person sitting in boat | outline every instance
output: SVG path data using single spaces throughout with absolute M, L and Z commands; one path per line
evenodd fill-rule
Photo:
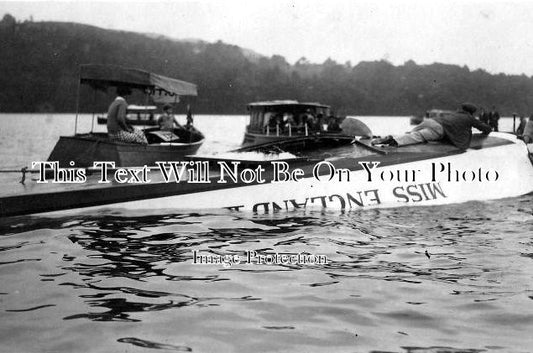
M 489 114 L 488 121 L 489 125 L 492 127 L 493 131 L 498 132 L 499 130 L 499 122 L 500 116 L 498 112 L 496 111 L 496 107 L 494 106 L 493 105 L 492 110 Z
M 279 133 L 283 133 L 285 128 L 283 119 L 283 115 L 280 113 L 276 113 L 275 117 L 275 121 L 277 128 L 279 131 Z
M 271 113 L 269 117 L 269 121 L 267 126 L 267 130 L 268 128 L 270 134 L 274 134 L 282 132 L 283 128 L 282 123 L 282 119 L 283 119 L 281 115 L 277 113 Z
M 285 127 L 288 131 L 290 128 L 291 132 L 296 126 L 295 120 L 294 119 L 294 115 L 291 113 L 285 112 L 283 115 L 283 121 L 284 129 Z
M 321 130 L 321 123 L 322 115 L 320 114 L 315 117 L 312 115 L 309 116 L 311 117 L 307 119 L 308 131 L 315 132 L 320 132 Z
M 520 122 L 518 127 L 516 131 L 516 135 L 518 136 L 522 136 L 524 132 L 527 123 L 527 119 L 525 116 L 521 116 L 520 118 Z
M 437 141 L 445 139 L 449 140 L 452 144 L 461 149 L 465 150 L 469 147 L 472 135 L 472 126 L 479 130 L 484 134 L 488 135 L 493 130 L 490 126 L 474 118 L 472 114 L 476 111 L 476 106 L 469 103 L 463 103 L 458 111 L 450 115 L 448 115 L 426 119 L 411 131 L 403 135 L 395 136 L 390 135 L 383 138 L 379 138 L 372 141 L 372 145 L 381 144 L 385 144 L 398 147 L 408 145 L 423 143 L 430 141 Z
M 484 123 L 487 124 L 489 124 L 489 115 L 482 106 L 480 109 L 479 120 Z
M 158 119 L 158 124 L 160 128 L 160 130 L 167 131 L 172 131 L 176 128 L 180 129 L 184 129 L 183 128 L 178 122 L 173 114 L 173 109 L 172 105 L 166 103 L 163 107 L 163 113 Z
M 128 102 L 127 103 L 124 97 L 132 93 L 129 87 L 119 86 L 116 90 L 117 96 L 109 107 L 107 115 L 107 128 L 109 139 L 129 143 L 147 144 L 147 140 L 144 134 L 141 130 L 135 129 L 128 124 L 126 120 Z
M 263 118 L 263 129 L 265 133 L 267 132 L 272 124 L 272 120 L 274 113 L 272 112 L 265 112 Z
M 318 113 L 320 114 L 317 114 L 315 127 L 317 132 L 318 131 L 320 132 L 324 131 L 325 118 L 323 114 L 322 113 Z
M 299 133 L 303 133 L 305 129 L 306 116 L 302 114 L 297 117 L 295 122 L 296 126 L 296 131 Z
M 335 116 L 331 115 L 328 118 L 327 131 L 330 132 L 338 132 L 342 130 Z
M 315 118 L 310 109 L 308 109 L 303 113 L 302 113 L 298 116 L 297 131 L 302 134 L 305 130 L 306 125 L 309 131 L 310 130 L 310 126 L 308 125 L 312 124 Z

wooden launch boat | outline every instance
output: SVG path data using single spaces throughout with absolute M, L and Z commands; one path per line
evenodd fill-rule
M 158 128 L 144 129 L 148 141 L 148 145 L 143 145 L 110 140 L 106 133 L 97 133 L 77 134 L 73 136 L 61 136 L 50 155 L 47 161 L 58 161 L 60 166 L 64 167 L 71 166 L 70 162 L 74 162 L 73 166 L 82 167 L 92 167 L 95 161 L 113 161 L 117 167 L 144 166 L 142 165 L 154 166 L 156 161 L 181 161 L 185 156 L 195 154 L 203 143 L 204 139 L 203 135 L 196 130 L 174 129 L 171 139 L 166 138 L 165 133 L 160 134 Z
M 247 106 L 250 116 L 250 122 L 246 129 L 242 146 L 249 147 L 271 143 L 298 140 L 302 142 L 299 148 L 310 149 L 320 147 L 335 147 L 349 144 L 353 139 L 353 134 L 346 134 L 340 126 L 344 119 L 332 115 L 330 106 L 318 103 L 304 103 L 293 100 L 276 100 L 251 103 Z
M 204 135 L 191 125 L 182 129 L 175 129 L 172 134 L 163 134 L 157 133 L 158 128 L 151 128 L 144 130 L 148 141 L 148 145 L 119 142 L 108 138 L 107 134 L 101 133 L 77 133 L 78 112 L 77 112 L 74 136 L 61 136 L 49 157 L 48 161 L 58 161 L 60 166 L 68 167 L 72 161 L 76 167 L 92 167 L 94 161 L 114 161 L 117 167 L 152 165 L 158 160 L 173 161 L 181 160 L 184 156 L 194 154 L 204 142 Z M 197 90 L 196 85 L 183 81 L 151 73 L 138 69 L 129 68 L 113 65 L 102 65 L 89 64 L 80 66 L 80 84 L 90 85 L 94 90 L 101 89 L 106 90 L 110 87 L 119 86 L 125 86 L 143 91 L 147 96 L 166 97 L 177 103 L 180 96 L 197 96 Z

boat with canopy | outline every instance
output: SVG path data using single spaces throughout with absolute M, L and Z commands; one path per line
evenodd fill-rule
M 80 66 L 80 76 L 79 80 L 75 127 L 73 136 L 61 136 L 49 157 L 48 161 L 58 161 L 60 166 L 71 166 L 71 161 L 78 167 L 92 167 L 94 161 L 113 161 L 117 167 L 152 165 L 157 161 L 174 161 L 181 160 L 184 156 L 196 153 L 204 141 L 204 135 L 190 124 L 184 128 L 177 128 L 170 132 L 162 132 L 156 127 L 148 128 L 143 131 L 148 141 L 147 145 L 120 142 L 110 139 L 106 133 L 100 133 L 92 131 L 88 133 L 78 133 L 80 85 L 89 85 L 94 91 L 99 90 L 107 91 L 110 87 L 124 86 L 139 90 L 144 94 L 146 102 L 150 99 L 156 103 L 167 102 L 178 103 L 180 96 L 197 96 L 197 86 L 191 83 L 163 76 L 134 68 L 130 68 L 114 65 L 85 64 Z M 91 127 L 94 126 L 94 113 Z
M 325 147 L 335 147 L 349 144 L 353 139 L 353 131 L 347 131 L 343 125 L 346 119 L 334 116 L 330 106 L 315 102 L 299 102 L 295 100 L 275 100 L 250 103 L 246 106 L 250 116 L 250 121 L 246 129 L 242 145 L 244 147 L 251 147 L 280 142 L 282 143 L 292 141 L 291 146 L 300 151 Z

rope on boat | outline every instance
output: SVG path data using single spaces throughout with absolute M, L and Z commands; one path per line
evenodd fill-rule
M 0 173 L 38 173 L 38 170 L 34 170 L 30 169 L 27 167 L 23 167 L 19 169 L 0 169 Z
M 26 178 L 26 173 L 38 173 L 38 171 L 36 170 L 32 170 L 25 166 L 20 169 L 0 169 L 0 173 L 21 173 L 21 180 L 19 181 L 21 184 L 25 184 Z

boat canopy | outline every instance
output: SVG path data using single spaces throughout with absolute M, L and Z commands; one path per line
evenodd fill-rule
M 163 93 L 173 96 L 197 96 L 197 85 L 176 79 L 163 76 L 138 69 L 114 65 L 85 64 L 80 66 L 80 83 L 88 84 L 96 88 L 106 88 L 110 86 L 126 86 L 140 89 L 149 90 L 151 94 L 159 94 Z

